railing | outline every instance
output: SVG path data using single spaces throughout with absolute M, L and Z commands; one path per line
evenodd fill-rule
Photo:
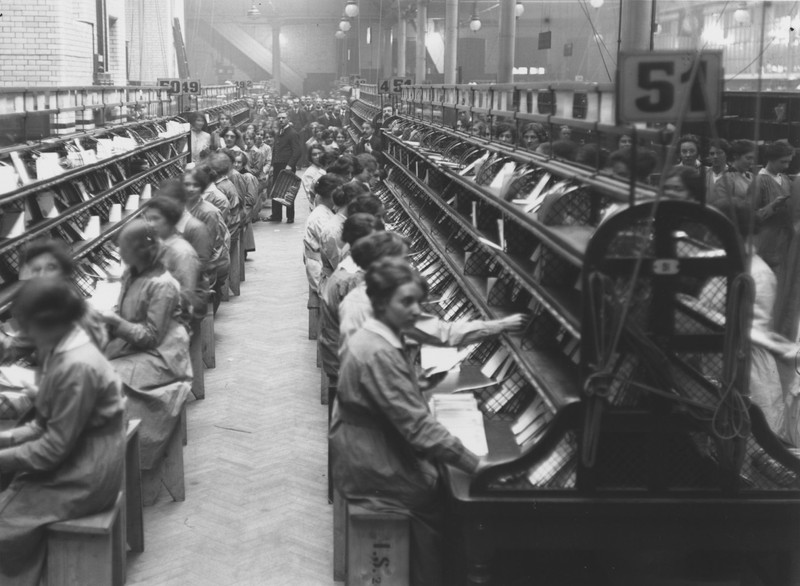
M 49 137 L 70 135 L 78 131 L 88 131 L 128 121 L 144 120 L 177 115 L 185 111 L 211 108 L 236 100 L 239 96 L 239 89 L 231 85 L 215 85 L 201 88 L 200 94 L 186 97 L 183 101 L 179 96 L 170 95 L 166 87 L 150 86 L 100 86 L 21 88 L 0 88 L 0 147 L 37 140 Z
M 592 143 L 606 151 L 616 151 L 620 136 L 627 135 L 640 144 L 645 144 L 663 160 L 666 155 L 670 137 L 663 129 L 647 128 L 642 125 L 616 125 L 614 84 L 565 82 L 521 84 L 421 85 L 404 86 L 395 110 L 398 114 L 461 131 L 490 142 L 502 142 L 492 131 L 504 124 L 511 127 L 513 137 L 504 146 L 514 148 L 531 148 L 521 140 L 531 122 L 540 124 L 546 136 L 539 139 L 536 145 L 546 142 L 552 143 L 567 136 L 567 127 L 573 143 L 579 145 Z
M 615 125 L 614 85 L 610 84 L 560 82 L 556 83 L 457 85 L 426 85 L 404 86 L 401 101 L 406 109 L 405 114 L 436 122 L 445 109 L 471 114 L 502 116 L 509 119 L 518 119 L 548 123 L 552 115 L 567 122 L 575 121 Z

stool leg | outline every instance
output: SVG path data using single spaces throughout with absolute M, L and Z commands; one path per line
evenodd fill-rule
M 112 531 L 112 552 L 113 586 L 122 586 L 125 584 L 127 571 L 126 562 L 126 555 L 125 523 L 122 515 L 118 515 L 114 523 Z
M 203 361 L 206 367 L 210 369 L 215 368 L 215 341 L 214 322 L 212 313 L 208 312 L 203 319 L 200 326 L 201 330 L 203 357 Z
M 132 552 L 144 552 L 144 542 L 142 481 L 140 463 L 140 450 L 137 430 L 135 437 L 129 442 L 126 454 L 126 505 L 125 510 L 127 542 Z
M 167 490 L 174 501 L 185 501 L 185 487 L 184 470 L 183 447 L 181 439 L 181 429 L 185 423 L 186 413 L 185 405 L 181 413 L 181 419 L 173 432 L 171 439 L 167 447 L 167 451 L 164 462 L 164 468 L 163 481 Z
M 240 256 L 240 281 L 243 282 L 245 281 L 245 265 L 246 247 L 245 243 L 246 239 L 246 225 L 241 229 L 240 248 L 241 253 Z
M 201 400 L 205 398 L 204 376 L 203 347 L 200 324 L 194 321 L 190 340 L 190 357 L 193 373 L 193 377 L 191 391 L 197 400 Z
M 238 234 L 231 237 L 230 262 L 229 284 L 232 295 L 236 296 L 240 295 L 241 258 L 240 236 Z
M 333 512 L 333 575 L 335 581 L 343 581 L 347 578 L 346 571 L 346 499 L 336 491 L 334 491 Z

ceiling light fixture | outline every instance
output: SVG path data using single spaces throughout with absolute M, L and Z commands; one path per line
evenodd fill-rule
M 480 30 L 482 25 L 481 21 L 477 14 L 473 14 L 470 19 L 469 23 L 469 27 L 471 31 L 476 32 Z
M 739 24 L 743 26 L 747 26 L 750 24 L 751 18 L 749 10 L 747 10 L 747 5 L 743 1 L 735 11 L 733 17 L 734 21 Z
M 517 2 L 515 8 L 515 13 L 517 18 L 521 17 L 523 14 L 525 10 L 525 8 L 522 2 Z
M 247 14 L 248 18 L 252 19 L 256 19 L 260 17 L 261 15 L 260 11 L 256 5 L 254 1 L 250 8 L 247 12 Z
M 359 14 L 359 7 L 356 0 L 348 0 L 344 10 L 346 15 L 351 18 L 356 18 Z
M 336 39 L 337 39 L 341 40 L 346 38 L 346 34 L 345 32 L 341 30 L 337 30 L 334 35 Z
M 350 30 L 352 25 L 351 24 L 348 18 L 342 18 L 342 19 L 339 24 L 339 29 L 344 32 L 346 32 Z
M 599 8 L 603 6 L 604 2 L 604 0 L 590 0 L 590 5 L 595 8 Z

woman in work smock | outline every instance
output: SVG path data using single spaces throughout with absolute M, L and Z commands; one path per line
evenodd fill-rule
M 108 313 L 103 316 L 111 331 L 111 338 L 104 352 L 120 376 L 128 402 L 126 408 L 131 418 L 140 418 L 141 466 L 143 470 L 151 470 L 158 464 L 171 434 L 175 429 L 190 388 L 192 373 L 189 352 L 189 336 L 186 328 L 179 321 L 180 311 L 180 286 L 161 262 L 161 245 L 154 231 L 145 221 L 137 219 L 128 224 L 122 231 L 119 240 L 120 254 L 127 267 L 123 275 L 121 291 L 116 313 Z
M 410 568 L 412 586 L 442 586 L 441 510 L 442 506 L 436 462 L 444 462 L 470 473 L 478 469 L 480 459 L 466 448 L 431 415 L 418 385 L 415 369 L 404 347 L 403 333 L 413 327 L 421 312 L 420 304 L 427 292 L 426 284 L 417 272 L 403 259 L 384 259 L 372 266 L 366 274 L 367 293 L 372 303 L 375 316 L 348 340 L 339 374 L 339 383 L 330 432 L 333 484 L 341 494 L 352 502 L 373 510 L 409 514 L 411 519 Z
M 0 433 L 0 475 L 14 475 L 10 486 L 0 493 L 0 584 L 7 586 L 36 586 L 39 582 L 45 555 L 45 526 L 56 521 L 80 517 L 103 511 L 113 505 L 121 488 L 124 459 L 123 402 L 119 379 L 112 367 L 79 323 L 86 310 L 85 304 L 73 287 L 64 280 L 36 278 L 24 284 L 14 306 L 14 312 L 24 332 L 35 344 L 42 366 L 33 419 L 28 423 Z

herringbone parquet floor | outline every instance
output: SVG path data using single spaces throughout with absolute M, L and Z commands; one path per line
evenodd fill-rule
M 163 496 L 155 506 L 145 509 L 145 552 L 129 556 L 128 586 L 190 585 L 249 586 L 330 586 L 336 583 L 332 580 L 332 511 L 327 502 L 326 450 L 327 407 L 319 405 L 319 371 L 315 366 L 316 344 L 307 339 L 307 285 L 301 260 L 302 242 L 307 205 L 303 194 L 298 199 L 296 223 L 292 225 L 261 223 L 254 224 L 257 250 L 246 263 L 246 281 L 242 283 L 241 296 L 221 305 L 215 323 L 217 369 L 206 370 L 206 400 L 188 404 L 188 444 L 185 449 L 186 502 L 176 503 Z

